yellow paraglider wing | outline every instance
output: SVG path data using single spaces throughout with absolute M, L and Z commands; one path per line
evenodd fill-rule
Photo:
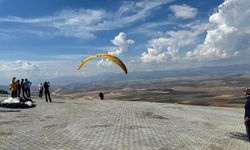
M 120 59 L 112 55 L 108 54 L 97 54 L 92 56 L 91 56 L 82 61 L 79 65 L 78 70 L 80 70 L 89 60 L 94 58 L 99 57 L 105 58 L 110 60 L 117 64 L 127 75 L 128 72 L 127 67 L 125 65 Z
M 87 58 L 80 63 L 78 67 L 78 70 L 80 70 L 89 60 L 94 58 L 98 56 L 94 55 L 92 56 L 91 56 Z

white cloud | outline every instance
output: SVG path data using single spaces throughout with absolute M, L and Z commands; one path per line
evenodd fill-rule
M 146 0 L 137 2 L 129 1 L 125 1 L 120 8 L 116 11 L 111 12 L 101 9 L 84 9 L 72 10 L 68 9 L 57 12 L 50 16 L 41 17 L 33 18 L 24 18 L 16 16 L 2 17 L 0 18 L 0 22 L 2 22 L 26 24 L 29 28 L 27 31 L 28 33 L 37 35 L 42 36 L 61 36 L 83 38 L 95 38 L 95 32 L 99 31 L 116 29 L 128 26 L 144 19 L 153 11 L 157 8 L 165 4 L 169 3 L 174 0 L 153 0 L 155 1 Z M 22 27 L 22 32 L 26 31 Z
M 100 67 L 112 66 L 113 65 L 111 61 L 110 60 L 100 59 L 102 60 L 98 61 L 97 66 Z
M 132 1 L 125 1 L 122 6 L 121 6 L 117 12 L 112 12 L 111 17 L 112 15 L 111 20 L 103 22 L 103 24 L 100 24 L 100 28 L 101 26 L 104 28 L 118 28 L 130 25 L 131 24 L 140 21 L 144 19 L 151 13 L 156 9 L 161 6 L 169 3 L 175 0 L 153 0 L 155 1 L 149 0 L 143 0 L 141 1 L 134 2 Z
M 0 81 L 5 83 L 7 85 L 6 80 L 8 82 L 14 76 L 19 79 L 24 78 L 29 78 L 31 81 L 46 80 L 63 76 L 67 76 L 78 75 L 78 76 L 82 75 L 82 73 L 77 71 L 77 66 L 79 61 L 80 64 L 80 60 L 79 57 L 70 57 L 71 59 L 67 58 L 63 59 L 64 58 L 60 56 L 59 55 L 57 59 L 55 55 L 55 57 L 48 60 L 34 61 L 23 60 L 13 61 L 1 61 L 0 64 L 1 77 Z M 89 69 L 89 72 L 91 72 L 91 69 Z
M 23 72 L 30 71 L 35 71 L 39 70 L 39 66 L 35 64 L 28 61 L 24 61 L 18 60 L 14 62 L 7 62 L 1 65 L 1 70 L 9 71 L 13 72 L 18 71 L 22 71 L 20 72 L 25 71 Z
M 107 18 L 108 16 L 106 11 L 102 10 L 78 9 L 80 10 L 63 10 L 59 12 L 56 12 L 54 15 L 45 17 L 35 18 L 24 18 L 13 16 L 12 17 L 0 18 L 0 22 L 3 22 L 18 23 L 30 25 L 32 27 L 41 27 L 37 29 L 34 29 L 34 31 L 30 30 L 33 28 L 31 28 L 25 32 L 36 34 L 51 36 L 62 35 L 68 37 L 90 38 L 93 38 L 94 36 L 92 32 L 98 29 L 92 26 L 95 26 L 103 20 Z
M 22 78 L 28 78 L 32 77 L 35 73 L 39 74 L 40 71 L 39 66 L 38 64 L 31 62 L 27 61 L 23 61 L 19 60 L 14 62 L 10 61 L 2 61 L 0 66 L 0 70 L 2 75 L 3 80 L 5 78 L 7 80 L 15 76 L 15 77 Z
M 209 17 L 209 22 L 207 23 L 192 22 L 192 23 L 181 25 L 178 27 L 183 28 L 176 31 L 169 31 L 166 36 L 162 36 L 159 38 L 153 39 L 148 42 L 148 50 L 141 55 L 141 60 L 144 62 L 164 62 L 167 60 L 176 60 L 183 61 L 187 60 L 204 61 L 219 60 L 236 56 L 240 56 L 249 55 L 250 47 L 250 22 L 246 20 L 250 17 L 250 12 L 248 11 L 250 7 L 250 3 L 245 0 L 240 1 L 234 0 L 228 0 L 219 6 L 218 11 L 213 14 Z M 194 49 L 189 51 L 184 54 L 179 50 L 195 47 Z M 206 30 L 206 35 L 204 41 L 200 41 L 201 36 L 200 35 L 205 32 Z
M 135 43 L 134 40 L 130 39 L 127 39 L 127 37 L 125 33 L 124 32 L 120 32 L 117 36 L 116 35 L 112 41 L 111 39 L 111 43 L 118 48 L 114 49 L 116 50 L 111 50 L 107 53 L 113 55 L 118 56 L 125 52 L 125 51 L 129 49 L 128 48 L 129 46 Z M 98 66 L 109 66 L 113 64 L 109 61 L 107 60 L 103 60 L 102 58 L 102 60 L 98 62 Z
M 154 39 L 148 42 L 149 48 L 148 47 L 147 52 L 142 53 L 142 54 L 141 58 L 143 62 L 162 62 L 168 59 L 173 59 L 175 58 L 178 51 L 176 47 L 176 46 L 175 42 L 171 39 L 165 38 L 161 37 L 163 38 Z
M 197 46 L 195 50 L 187 52 L 187 59 L 206 60 L 211 60 L 218 59 L 227 58 L 238 55 L 242 53 L 245 53 L 250 50 L 250 22 L 248 21 L 250 17 L 250 13 L 249 8 L 250 8 L 250 4 L 248 0 L 240 0 L 242 1 L 234 0 L 227 0 L 219 6 L 218 11 L 210 16 L 209 21 L 213 26 L 212 28 L 207 31 L 206 37 L 203 43 Z
M 128 48 L 130 45 L 134 44 L 134 41 L 130 39 L 127 40 L 126 34 L 124 32 L 120 32 L 112 41 L 111 39 L 112 44 L 118 47 L 118 48 L 119 49 L 108 52 L 109 54 L 114 55 L 120 55 L 120 54 L 125 52 Z
M 148 43 L 148 47 L 146 52 L 142 53 L 141 58 L 142 61 L 145 62 L 164 62 L 168 60 L 175 60 L 180 57 L 178 55 L 180 48 L 190 45 L 194 44 L 197 42 L 198 38 L 199 35 L 205 31 L 201 30 L 193 30 L 187 29 L 189 30 L 170 31 L 166 33 L 167 35 L 166 37 L 162 37 L 150 40 Z
M 39 70 L 39 66 L 33 63 L 27 61 L 23 61 L 20 60 L 16 61 L 13 65 L 12 67 L 11 65 L 12 70 L 15 71 L 23 71 L 21 70 L 28 71 L 35 71 Z
M 198 10 L 197 9 L 185 4 L 181 5 L 172 5 L 170 6 L 170 10 L 173 12 L 175 17 L 178 18 L 187 19 L 191 18 L 195 18 L 198 13 Z

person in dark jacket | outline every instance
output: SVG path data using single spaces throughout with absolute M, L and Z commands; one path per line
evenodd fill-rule
M 51 103 L 52 101 L 50 95 L 49 86 L 50 88 L 50 83 L 48 82 L 44 82 L 44 86 L 43 84 L 44 88 L 44 90 L 45 98 L 46 102 L 48 102 L 48 98 Z
M 246 89 L 245 92 L 245 96 L 247 100 L 245 104 L 245 110 L 244 121 L 246 128 L 247 135 L 248 137 L 249 142 L 250 140 L 250 89 Z
M 16 84 L 17 88 L 17 97 L 20 97 L 21 91 L 21 87 L 20 80 L 17 80 Z
M 25 97 L 25 92 L 26 94 L 25 90 L 24 79 L 21 79 L 21 85 L 22 95 L 24 99 Z
M 101 91 L 99 94 L 100 99 L 103 100 L 104 100 L 104 95 Z

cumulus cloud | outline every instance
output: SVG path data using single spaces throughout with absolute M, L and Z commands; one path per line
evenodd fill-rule
M 113 63 L 108 60 L 102 59 L 99 61 L 98 60 L 97 66 L 102 67 L 107 66 L 111 66 L 112 64 Z
M 7 61 L 9 62 L 1 62 L 0 68 L 2 76 L 7 79 L 12 77 L 14 76 L 22 78 L 27 78 L 32 77 L 35 73 L 39 73 L 40 69 L 39 70 L 39 65 L 28 61 L 23 61 L 19 60 L 14 62 Z
M 243 56 L 249 54 L 250 48 L 250 25 L 249 21 L 247 21 L 250 16 L 250 12 L 248 11 L 250 7 L 250 3 L 245 0 L 240 1 L 234 0 L 227 0 L 217 8 L 219 9 L 209 17 L 209 22 L 207 23 L 192 22 L 192 23 L 181 25 L 182 30 L 172 31 L 167 32 L 167 36 L 163 36 L 159 38 L 153 39 L 148 42 L 148 47 L 146 52 L 142 53 L 141 58 L 142 62 L 162 62 L 168 60 L 176 60 L 176 58 L 180 58 L 182 60 L 208 61 L 215 60 L 219 60 L 233 57 L 238 56 Z M 180 49 L 190 49 L 190 46 L 194 48 L 184 53 L 180 53 Z M 201 34 L 206 33 L 204 41 L 200 42 Z
M 141 60 L 144 62 L 163 62 L 169 60 L 175 60 L 179 57 L 178 54 L 180 48 L 190 45 L 195 44 L 197 41 L 199 35 L 204 32 L 202 29 L 198 30 L 189 30 L 170 31 L 166 33 L 167 35 L 166 37 L 162 37 L 150 40 L 148 43 L 148 47 L 146 52 L 143 52 L 141 56 Z
M 35 71 L 39 70 L 39 66 L 35 64 L 28 61 L 24 61 L 18 60 L 14 62 L 7 62 L 3 64 L 2 63 L 1 69 L 7 71 L 15 72 L 16 71 L 22 71 L 20 72 L 25 71 L 23 72 L 28 71 Z
M 117 47 L 115 50 L 111 50 L 107 53 L 113 55 L 118 56 L 125 52 L 125 51 L 129 49 L 128 48 L 129 46 L 135 43 L 134 40 L 130 39 L 127 39 L 127 37 L 125 33 L 123 32 L 121 32 L 116 36 L 111 41 L 112 44 Z M 110 61 L 106 60 L 103 60 L 102 58 L 102 60 L 98 62 L 98 66 L 108 66 L 112 64 Z
M 178 18 L 187 19 L 191 18 L 195 18 L 198 13 L 198 10 L 197 9 L 185 4 L 181 5 L 172 5 L 170 6 L 170 10 L 173 12 L 175 17 Z
M 118 47 L 118 48 L 119 49 L 108 52 L 109 54 L 114 55 L 119 55 L 127 50 L 130 45 L 134 44 L 134 41 L 130 39 L 127 40 L 126 34 L 124 32 L 120 32 L 112 41 L 111 39 L 112 44 Z
M 148 42 L 149 48 L 148 47 L 147 52 L 142 53 L 142 54 L 141 58 L 143 62 L 162 62 L 166 60 L 167 59 L 173 59 L 175 58 L 178 51 L 176 47 L 176 45 L 170 45 L 175 43 L 170 39 L 165 38 L 161 37 L 163 38 L 154 39 Z
M 39 66 L 33 63 L 27 61 L 23 61 L 19 60 L 15 62 L 15 64 L 14 62 L 10 68 L 11 70 L 16 71 L 23 71 L 21 70 L 28 71 L 35 71 L 39 70 Z
M 234 0 L 227 0 L 219 6 L 217 11 L 209 17 L 209 22 L 214 26 L 207 31 L 206 37 L 203 43 L 197 46 L 195 50 L 187 52 L 187 58 L 189 59 L 206 60 L 226 58 L 232 57 L 250 50 L 250 24 L 249 20 L 250 14 L 249 7 L 250 9 L 250 4 L 248 0 L 240 0 L 242 1 Z

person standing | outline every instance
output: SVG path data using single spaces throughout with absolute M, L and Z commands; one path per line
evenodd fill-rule
M 249 142 L 250 140 L 250 89 L 247 88 L 245 91 L 245 96 L 247 100 L 245 104 L 245 110 L 244 121 L 246 128 L 247 135 L 248 137 Z
M 52 101 L 50 95 L 49 86 L 50 88 L 50 83 L 48 82 L 44 82 L 44 86 L 43 84 L 44 88 L 44 90 L 45 98 L 46 102 L 48 102 L 48 98 L 51 103 Z
M 21 86 L 22 94 L 23 98 L 25 98 L 25 94 L 26 94 L 25 89 L 24 79 L 21 79 Z M 26 95 L 26 96 L 27 96 L 28 95 Z
M 42 98 L 43 94 L 43 83 L 40 83 L 38 87 L 39 89 L 39 98 Z
M 9 87 L 11 91 L 11 97 L 13 98 L 17 97 L 17 89 L 16 80 L 15 82 L 16 78 L 14 77 L 13 77 L 9 84 Z
M 16 81 L 17 91 L 17 97 L 20 97 L 21 91 L 21 87 L 20 80 L 18 80 Z
M 31 97 L 30 88 L 32 84 L 32 82 L 31 82 L 27 79 L 25 79 L 24 86 L 25 86 L 25 90 L 27 97 L 31 98 L 29 97 Z
M 103 100 L 104 100 L 104 95 L 101 91 L 99 94 L 100 99 Z

